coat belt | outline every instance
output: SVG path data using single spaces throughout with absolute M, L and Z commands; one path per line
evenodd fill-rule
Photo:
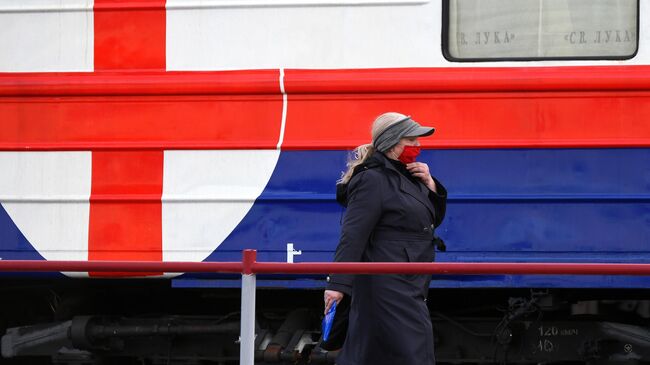
M 434 237 L 432 231 L 420 232 L 401 232 L 393 230 L 375 230 L 372 235 L 372 240 L 387 240 L 410 241 L 433 241 Z

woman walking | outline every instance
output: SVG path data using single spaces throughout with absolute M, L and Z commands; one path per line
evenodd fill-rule
M 398 113 L 390 112 L 378 116 L 372 126 L 372 143 L 357 147 L 345 173 L 337 185 L 337 201 L 347 207 L 335 258 L 335 262 L 430 262 L 434 260 L 434 230 L 444 219 L 446 203 L 446 191 L 443 185 L 430 175 L 428 164 L 414 161 L 421 150 L 418 138 L 432 135 L 435 128 L 422 126 L 409 117 Z M 345 295 L 351 296 L 348 333 L 342 349 L 337 358 L 337 365 L 435 365 L 432 327 L 426 302 L 431 275 L 330 275 L 324 296 L 326 313 L 334 301 L 340 302 Z

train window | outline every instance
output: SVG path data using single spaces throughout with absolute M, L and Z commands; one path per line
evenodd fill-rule
M 625 59 L 635 56 L 638 43 L 638 0 L 445 0 L 444 5 L 443 50 L 447 59 L 454 61 L 536 60 L 543 59 Z

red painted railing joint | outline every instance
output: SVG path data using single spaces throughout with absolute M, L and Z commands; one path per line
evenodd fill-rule
M 247 249 L 243 251 L 242 258 L 242 274 L 249 275 L 250 275 L 254 273 L 253 269 L 256 262 L 256 250 L 248 249 Z

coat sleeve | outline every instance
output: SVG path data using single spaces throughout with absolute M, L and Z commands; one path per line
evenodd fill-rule
M 334 258 L 334 262 L 357 262 L 361 261 L 363 253 L 367 246 L 371 235 L 381 215 L 382 183 L 381 174 L 374 170 L 367 170 L 353 177 L 348 187 L 348 203 L 341 230 L 340 240 Z M 331 274 L 328 279 L 327 289 L 340 291 L 350 296 L 354 275 L 349 274 Z
M 429 199 L 432 203 L 434 207 L 435 211 L 435 220 L 434 224 L 436 228 L 441 224 L 445 216 L 446 211 L 447 191 L 443 184 L 434 177 L 434 181 L 436 185 L 437 192 L 429 191 Z

